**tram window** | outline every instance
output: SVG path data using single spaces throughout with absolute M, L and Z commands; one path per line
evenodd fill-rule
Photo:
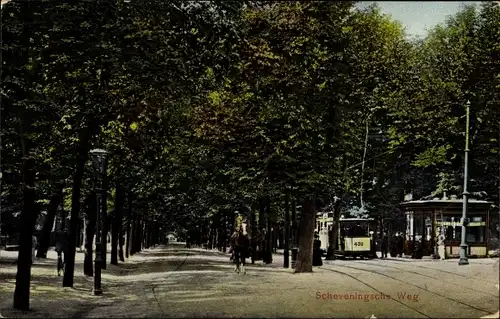
M 345 237 L 346 235 L 346 231 L 345 227 L 341 227 L 340 230 L 340 236 Z
M 361 237 L 366 236 L 367 231 L 366 228 L 368 227 L 363 227 L 360 225 L 356 225 L 351 228 L 351 236 L 354 237 Z

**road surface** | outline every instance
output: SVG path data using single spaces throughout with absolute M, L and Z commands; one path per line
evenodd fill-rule
M 11 307 L 15 275 L 15 265 L 0 262 L 0 313 L 5 317 L 177 317 L 317 317 L 362 318 L 374 315 L 379 318 L 478 318 L 498 311 L 498 268 L 493 268 L 498 259 L 470 259 L 470 266 L 457 266 L 457 260 L 432 261 L 392 259 L 384 260 L 348 260 L 325 261 L 323 267 L 314 267 L 314 273 L 295 274 L 289 269 L 283 269 L 283 255 L 274 255 L 273 264 L 267 265 L 258 262 L 254 265 L 248 265 L 246 274 L 235 274 L 227 254 L 199 249 L 186 249 L 179 245 L 173 244 L 168 246 L 144 251 L 118 266 L 109 265 L 103 274 L 103 295 L 98 297 L 91 295 L 92 279 L 81 275 L 81 254 L 78 255 L 74 289 L 61 287 L 62 277 L 57 277 L 54 259 L 41 261 L 33 267 L 32 303 L 33 311 L 26 313 L 13 311 Z

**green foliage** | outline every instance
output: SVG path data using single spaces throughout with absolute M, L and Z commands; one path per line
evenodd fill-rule
M 63 206 L 70 211 L 71 184 L 79 156 L 80 135 L 86 130 L 92 131 L 91 146 L 111 150 L 109 166 L 110 203 L 117 183 L 123 185 L 132 200 L 133 209 L 141 215 L 160 217 L 164 222 L 186 227 L 222 212 L 226 213 L 256 204 L 261 198 L 270 197 L 274 214 L 280 215 L 283 191 L 290 186 L 296 187 L 299 201 L 314 193 L 325 205 L 340 201 L 356 207 L 361 192 L 371 215 L 379 215 L 400 203 L 404 192 L 413 191 L 416 198 L 446 191 L 459 193 L 464 151 L 465 101 L 471 100 L 470 157 L 471 191 L 485 191 L 491 199 L 498 201 L 498 152 L 500 112 L 500 6 L 492 1 L 476 9 L 470 6 L 431 31 L 426 39 L 417 43 L 406 40 L 403 27 L 375 6 L 360 12 L 351 2 L 303 2 L 249 3 L 193 2 L 183 5 L 157 0 L 144 3 L 109 1 L 94 2 L 39 1 L 28 6 L 12 0 L 2 12 L 5 68 L 2 73 L 2 167 L 3 179 L 2 214 L 19 212 L 23 197 L 20 191 L 22 156 L 20 123 L 28 117 L 32 126 L 27 136 L 33 146 L 29 152 L 35 161 L 37 194 L 40 204 L 47 201 L 53 184 L 63 182 L 67 190 Z M 86 162 L 82 195 L 88 195 L 92 187 L 92 165 Z M 36 20 L 28 27 L 22 13 L 32 12 Z M 369 129 L 365 165 L 361 165 L 365 151 L 366 125 Z

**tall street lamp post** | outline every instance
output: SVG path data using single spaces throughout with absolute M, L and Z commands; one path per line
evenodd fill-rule
M 468 246 L 466 242 L 467 237 L 467 220 L 468 198 L 469 194 L 467 190 L 468 170 L 468 163 L 469 141 L 469 121 L 470 105 L 470 101 L 467 101 L 466 106 L 466 137 L 465 148 L 464 171 L 464 178 L 463 199 L 462 224 L 459 265 L 467 265 L 469 264 L 467 256 L 467 252 Z
M 95 295 L 102 295 L 101 281 L 102 259 L 102 232 L 103 228 L 102 221 L 102 217 L 103 201 L 105 189 L 105 182 L 107 171 L 107 160 L 108 152 L 100 149 L 95 149 L 90 151 L 92 158 L 95 176 L 96 209 L 96 239 L 95 262 L 94 287 L 93 294 Z

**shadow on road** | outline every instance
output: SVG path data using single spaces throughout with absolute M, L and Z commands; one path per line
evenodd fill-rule
M 92 295 L 93 278 L 84 275 L 82 262 L 76 264 L 73 288 L 62 288 L 63 276 L 57 276 L 55 259 L 37 260 L 32 268 L 31 295 L 32 310 L 26 313 L 12 310 L 12 296 L 14 291 L 17 268 L 16 261 L 8 260 L 0 264 L 0 311 L 3 316 L 20 318 L 25 317 L 83 317 L 89 315 L 89 311 L 95 307 L 104 307 L 102 316 L 142 316 L 140 312 L 132 314 L 130 307 L 123 309 L 117 306 L 129 303 L 137 304 L 140 309 L 145 305 L 155 308 L 159 315 L 163 314 L 154 300 L 155 289 L 177 291 L 183 287 L 176 281 L 191 282 L 196 287 L 202 277 L 204 284 L 186 294 L 186 300 L 195 298 L 214 298 L 219 295 L 207 286 L 215 285 L 221 278 L 237 276 L 234 272 L 234 265 L 229 259 L 229 254 L 198 248 L 185 249 L 174 244 L 166 248 L 162 247 L 142 251 L 117 265 L 107 265 L 107 269 L 102 271 L 102 285 L 104 292 L 103 296 Z M 260 261 L 252 265 L 248 258 L 247 271 L 253 273 L 249 277 L 260 277 L 259 273 L 291 271 L 276 264 L 264 264 Z M 148 315 L 154 309 L 148 309 Z M 204 287 L 210 291 L 203 292 Z

